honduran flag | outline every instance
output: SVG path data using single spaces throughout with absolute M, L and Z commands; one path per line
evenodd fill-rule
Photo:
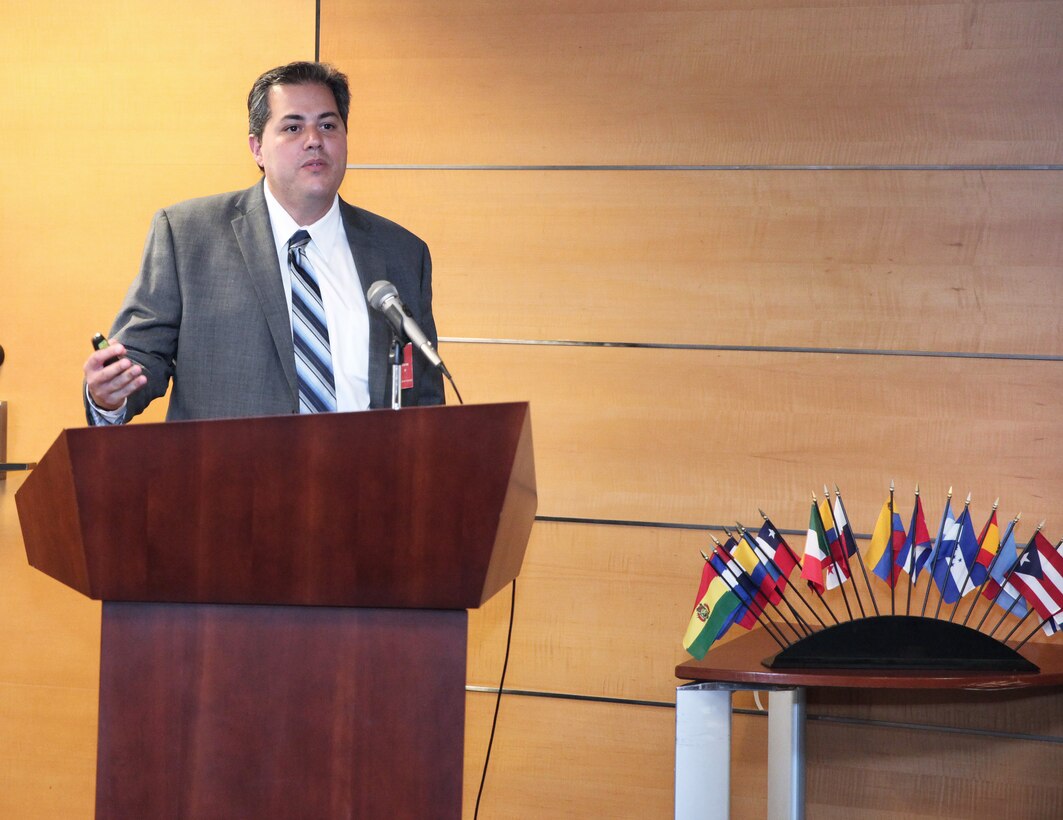
M 872 566 L 872 572 L 887 583 L 891 588 L 895 586 L 899 574 L 895 568 L 896 556 L 903 548 L 906 537 L 901 517 L 894 509 L 891 513 L 891 501 L 887 500 L 880 511 L 868 550 L 866 562 Z
M 715 641 L 724 634 L 732 622 L 729 617 L 739 606 L 739 599 L 728 587 L 724 580 L 710 561 L 705 561 L 695 603 L 683 640 L 684 649 L 697 659 L 702 659 Z
M 1033 607 L 1041 618 L 1054 620 L 1063 608 L 1063 554 L 1037 531 L 1031 548 L 1025 550 L 1005 588 L 1009 592 L 1016 591 Z
M 953 604 L 961 598 L 961 585 L 965 594 L 975 588 L 964 584 L 969 578 L 979 549 L 969 512 L 969 508 L 965 508 L 958 521 L 953 522 L 951 527 L 946 523 L 944 541 L 938 549 L 933 570 L 934 581 L 940 591 L 944 603 Z

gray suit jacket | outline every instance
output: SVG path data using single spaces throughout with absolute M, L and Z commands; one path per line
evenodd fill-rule
M 167 420 L 198 419 L 298 413 L 295 361 L 290 320 L 262 183 L 247 190 L 183 202 L 156 213 L 147 241 L 140 274 L 131 286 L 110 334 L 127 347 L 129 358 L 142 365 L 149 377 L 146 387 L 129 397 L 127 419 L 142 411 L 150 401 L 162 395 L 173 380 Z M 377 279 L 392 281 L 418 324 L 435 345 L 438 341 L 432 313 L 431 262 L 426 244 L 401 226 L 340 200 L 341 216 L 364 292 Z M 390 407 L 389 327 L 383 316 L 370 309 L 369 387 L 371 407 Z M 403 405 L 443 404 L 442 376 L 415 355 L 413 388 L 403 391 Z

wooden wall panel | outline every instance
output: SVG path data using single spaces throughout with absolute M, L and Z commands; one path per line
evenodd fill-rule
M 885 727 L 852 726 L 810 721 L 807 738 L 808 772 L 806 806 L 810 817 L 836 819 L 911 818 L 968 820 L 972 818 L 1004 818 L 1022 820 L 1057 818 L 1063 814 L 1063 785 L 1057 775 L 1063 762 L 1063 745 L 1003 737 Z
M 585 524 L 538 522 L 518 589 L 509 687 L 593 697 L 670 699 L 677 644 L 697 578 L 701 531 L 612 526 L 601 520 L 755 524 L 758 505 L 788 529 L 806 526 L 809 493 L 832 481 L 843 487 L 857 530 L 869 531 L 893 477 L 902 511 L 919 481 L 930 518 L 937 516 L 948 484 L 972 491 L 979 525 L 998 493 L 1003 514 L 1050 518 L 1060 492 L 1059 361 L 965 360 L 964 353 L 1060 358 L 1063 342 L 1056 279 L 1062 257 L 1058 171 L 1027 167 L 1061 162 L 1063 10 L 1051 3 L 690 2 L 548 3 L 370 4 L 331 0 L 322 5 L 322 54 L 351 73 L 359 118 L 370 125 L 352 142 L 351 163 L 390 168 L 351 170 L 344 195 L 416 229 L 432 246 L 443 353 L 469 401 L 532 400 L 541 514 L 591 519 Z M 639 721 L 643 706 L 515 697 L 502 707 L 502 764 L 487 789 L 491 816 L 667 816 L 671 809 L 641 785 L 648 763 L 625 757 L 609 777 L 623 805 L 598 803 L 599 773 L 584 762 L 609 747 L 670 749 L 671 723 Z M 960 816 L 977 804 L 959 790 L 981 781 L 994 753 L 1006 751 L 1023 763 L 1038 755 L 1035 741 L 983 746 L 970 714 L 950 709 L 942 720 L 966 734 L 925 742 L 927 729 L 819 723 L 809 816 L 897 816 L 911 811 L 861 747 L 844 767 L 830 757 L 832 737 L 855 747 L 873 731 L 890 756 L 925 745 L 938 756 L 913 792 L 942 816 Z M 471 619 L 469 681 L 496 684 L 510 604 L 504 593 Z M 755 732 L 736 742 L 738 793 L 758 803 L 733 802 L 736 816 L 763 816 L 763 719 L 741 718 Z M 946 358 L 600 347 L 606 343 L 937 351 Z M 1014 810 L 1053 808 L 1054 794 L 1008 768 L 995 782 Z M 1029 705 L 1010 700 L 995 710 L 991 730 L 1027 731 L 1039 720 Z M 587 346 L 488 346 L 467 343 L 474 339 L 586 340 Z M 470 736 L 483 737 L 487 709 L 470 696 Z M 507 166 L 512 170 L 441 170 L 410 165 Z M 907 706 L 911 723 L 934 723 L 929 707 Z M 635 172 L 631 166 L 678 166 L 701 169 Z M 621 639 L 624 664 L 609 663 Z
M 322 55 L 350 72 L 359 120 L 366 123 L 364 138 L 352 146 L 352 163 L 547 164 L 942 164 L 1059 163 L 1063 158 L 1063 11 L 1057 3 L 877 2 L 804 0 L 788 3 L 658 2 L 654 0 L 568 4 L 466 0 L 441 6 L 426 0 L 381 4 L 331 0 L 322 3 Z
M 8 453 L 13 460 L 38 460 L 63 427 L 82 425 L 81 370 L 93 332 L 107 329 L 139 264 L 150 219 L 156 209 L 181 199 L 244 187 L 260 178 L 247 147 L 246 96 L 255 77 L 264 69 L 297 57 L 313 57 L 315 9 L 313 2 L 217 3 L 194 0 L 176 5 L 102 0 L 89 6 L 61 0 L 43 0 L 28 4 L 5 3 L 0 39 L 0 64 L 14 80 L 0 107 L 9 125 L 0 157 L 0 241 L 7 250 L 0 278 L 0 342 L 7 354 L 0 371 L 0 397 L 9 404 Z M 15 473 L 0 489 L 0 818 L 75 819 L 93 817 L 100 607 L 28 567 L 15 512 L 14 494 L 24 479 Z M 100 476 L 120 491 L 122 476 Z M 162 406 L 148 416 L 161 419 Z
M 664 818 L 673 815 L 674 751 L 674 710 L 665 708 L 504 695 L 479 816 L 489 818 Z M 732 724 L 731 820 L 760 820 L 765 817 L 767 792 L 765 779 L 767 722 L 762 715 L 735 714 Z M 464 817 L 471 819 L 482 771 L 496 695 L 476 692 L 467 696 Z
M 758 505 L 782 528 L 805 529 L 811 495 L 827 483 L 841 486 L 855 530 L 870 533 L 893 478 L 902 510 L 908 510 L 918 482 L 929 518 L 939 515 L 949 485 L 960 499 L 972 491 L 976 520 L 982 523 L 997 495 L 1005 518 L 1021 511 L 1026 522 L 1049 519 L 1046 535 L 1063 536 L 1063 521 L 1058 520 L 1057 499 L 1063 496 L 1063 475 L 1048 467 L 1063 458 L 1063 385 L 1059 363 L 758 352 L 451 344 L 440 349 L 467 401 L 529 400 L 532 405 L 540 515 L 707 524 L 755 523 Z
M 24 820 L 49 820 L 93 817 L 96 768 L 97 691 L 95 686 L 20 684 L 0 683 L 0 817 Z
M 1063 190 L 1057 175 L 1012 171 L 988 172 L 624 172 L 351 171 L 345 183 L 346 194 L 371 210 L 396 215 L 428 241 L 434 257 L 437 324 L 445 337 L 560 339 L 686 344 L 784 346 L 1063 355 L 1063 290 L 1057 286 L 1063 262 Z
M 1063 698 L 1059 692 L 1050 690 L 974 691 L 959 691 L 946 694 L 939 691 L 920 691 L 832 689 L 821 689 L 810 692 L 806 705 L 810 714 L 846 721 L 880 721 L 894 723 L 969 729 L 985 733 L 1016 733 L 1045 738 L 1063 739 Z
M 675 666 L 686 657 L 681 645 L 702 568 L 699 551 L 709 543 L 707 534 L 694 531 L 564 524 L 537 521 L 517 589 L 516 615 L 506 685 L 515 689 L 646 700 L 674 703 Z M 469 683 L 497 687 L 509 611 L 509 595 L 506 591 L 470 618 Z
M 675 714 L 673 709 L 504 695 L 479 815 L 484 818 L 577 817 L 642 818 L 671 816 L 673 804 L 674 765 L 673 732 Z M 472 817 L 495 700 L 494 694 L 470 693 L 467 699 L 467 738 L 466 743 L 464 817 Z

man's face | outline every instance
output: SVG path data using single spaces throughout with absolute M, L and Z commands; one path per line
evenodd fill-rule
M 331 206 L 345 173 L 347 153 L 347 134 L 330 88 L 319 84 L 275 85 L 269 91 L 270 116 L 265 125 L 261 139 L 249 135 L 250 149 L 256 161 L 263 170 L 271 192 L 294 219 L 302 225 L 310 224 L 325 214 Z

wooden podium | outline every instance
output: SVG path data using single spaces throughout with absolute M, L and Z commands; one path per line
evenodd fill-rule
M 30 564 L 91 598 L 103 600 L 96 812 L 98 818 L 344 818 L 461 817 L 467 609 L 478 607 L 518 575 L 534 517 L 536 496 L 529 407 L 514 403 L 64 430 L 15 496 Z

